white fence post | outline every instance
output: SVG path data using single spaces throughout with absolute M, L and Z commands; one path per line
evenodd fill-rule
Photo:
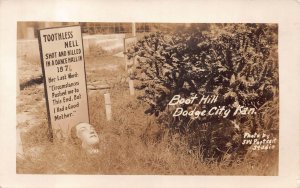
M 136 35 L 136 25 L 133 21 L 132 26 L 132 36 L 135 37 Z
M 138 58 L 138 56 L 135 56 L 134 59 L 134 65 L 137 66 L 139 65 Z
M 134 85 L 133 80 L 129 80 L 129 85 L 130 95 L 134 95 Z
M 107 93 L 105 95 L 104 93 L 105 103 L 106 117 L 108 121 L 110 121 L 112 117 L 111 106 L 111 102 L 110 95 L 111 94 Z

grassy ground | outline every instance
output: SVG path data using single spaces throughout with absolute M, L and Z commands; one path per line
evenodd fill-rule
M 101 151 L 99 155 L 95 156 L 88 156 L 77 147 L 68 142 L 61 142 L 56 140 L 52 143 L 47 140 L 47 128 L 46 109 L 42 84 L 37 83 L 33 83 L 24 87 L 18 99 L 17 114 L 27 113 L 31 115 L 31 119 L 20 122 L 17 127 L 22 130 L 21 138 L 22 137 L 25 156 L 24 160 L 17 159 L 17 173 L 34 174 L 127 174 L 184 175 L 276 175 L 278 166 L 278 155 L 276 150 L 266 153 L 262 153 L 256 158 L 250 155 L 243 161 L 229 165 L 227 160 L 216 163 L 209 164 L 203 161 L 200 154 L 196 154 L 189 151 L 185 138 L 169 134 L 167 130 L 162 129 L 156 124 L 155 117 L 144 115 L 145 105 L 129 95 L 128 84 L 126 81 L 126 74 L 124 70 L 122 58 L 110 56 L 102 56 L 97 58 L 92 57 L 86 58 L 87 83 L 98 81 L 109 84 L 111 88 L 109 91 L 111 96 L 113 119 L 108 122 L 105 117 L 104 100 L 103 92 L 97 91 L 88 91 L 90 118 L 90 123 L 94 125 L 100 136 L 101 142 Z M 22 76 L 22 70 L 18 73 Z

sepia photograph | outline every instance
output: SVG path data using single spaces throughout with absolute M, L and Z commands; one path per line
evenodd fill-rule
M 151 23 L 99 22 L 17 22 L 17 82 L 17 147 L 16 172 L 22 174 L 81 174 L 134 175 L 237 175 L 278 176 L 279 110 L 278 35 L 278 25 L 265 23 Z

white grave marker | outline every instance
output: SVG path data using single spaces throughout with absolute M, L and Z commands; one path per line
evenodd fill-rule
M 88 100 L 87 95 L 86 78 L 81 27 L 79 26 L 71 26 L 67 27 L 51 28 L 39 30 L 39 42 L 43 75 L 44 75 L 44 83 L 48 117 L 49 124 L 50 128 L 59 130 L 66 134 L 70 129 L 73 126 L 81 122 L 89 123 Z

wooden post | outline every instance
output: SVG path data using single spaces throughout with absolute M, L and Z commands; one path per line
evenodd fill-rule
M 138 65 L 137 56 L 134 56 L 134 57 L 133 61 L 135 66 L 137 66 Z
M 133 80 L 129 80 L 129 85 L 130 95 L 134 95 L 134 87 Z
M 124 59 L 125 57 L 125 71 L 128 71 L 128 62 L 127 55 L 125 55 Z
M 133 21 L 132 26 L 132 36 L 135 37 L 136 35 L 136 25 Z
M 106 116 L 107 120 L 110 121 L 112 117 L 111 106 L 111 102 L 110 95 L 111 94 L 107 93 L 105 95 L 104 93 L 105 102 Z

